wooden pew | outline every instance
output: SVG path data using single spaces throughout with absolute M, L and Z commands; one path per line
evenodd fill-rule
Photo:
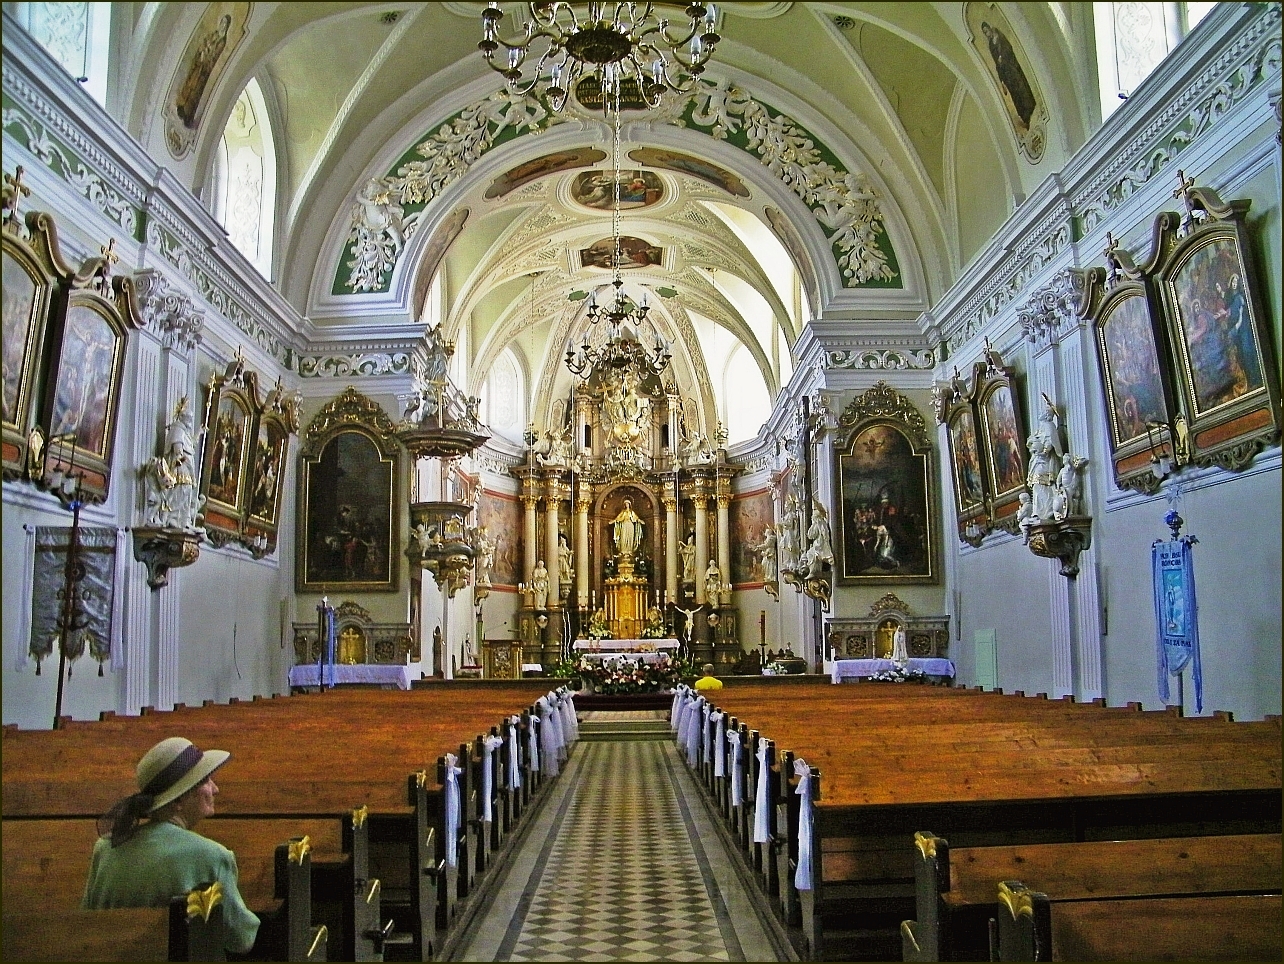
M 915 833 L 916 919 L 902 923 L 904 960 L 974 960 L 990 956 L 988 920 L 999 916 L 996 882 L 1019 879 L 1030 889 L 1056 895 L 1058 899 L 1153 898 L 1180 895 L 1238 894 L 1247 895 L 1278 893 L 1281 889 L 1281 836 L 1277 834 L 1213 836 L 958 848 L 929 832 Z
M 6 905 L 3 916 L 3 957 L 5 961 L 226 961 L 223 908 L 216 903 L 207 917 L 195 909 L 189 914 L 190 895 L 176 898 L 169 907 L 85 911 L 77 908 L 58 911 L 12 910 Z M 314 950 L 321 952 L 310 960 L 325 960 L 323 933 Z
M 1117 708 L 929 687 L 758 687 L 751 685 L 719 691 L 719 707 L 774 741 L 782 758 L 789 751 L 825 774 L 814 781 L 813 887 L 797 896 L 803 925 L 794 942 L 804 954 L 820 958 L 844 951 L 882 959 L 900 955 L 899 922 L 912 914 L 914 869 L 907 845 L 916 829 L 911 821 L 950 821 L 949 839 L 967 845 L 1280 831 L 1280 741 L 1278 720 L 1236 725 L 1229 717 L 1187 719 L 1168 713 L 1144 713 L 1135 706 Z M 797 858 L 792 850 L 777 874 L 781 887 L 790 887 Z M 792 894 L 781 899 L 782 918 L 790 919 Z
M 1012 881 L 998 884 L 998 959 L 1002 961 L 1277 961 L 1281 960 L 1283 903 L 1280 895 L 1200 895 L 1130 899 L 1056 900 L 1029 890 L 1020 882 Z

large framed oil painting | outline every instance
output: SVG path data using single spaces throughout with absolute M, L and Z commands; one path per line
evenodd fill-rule
M 737 587 L 754 587 L 763 584 L 763 573 L 760 558 L 755 548 L 763 542 L 765 528 L 773 524 L 773 507 L 770 489 L 762 490 L 738 495 L 729 505 L 729 523 L 731 538 L 731 583 Z
M 389 417 L 378 404 L 350 387 L 313 417 L 301 445 L 299 488 L 299 528 L 296 588 L 299 592 L 363 591 L 396 592 L 401 552 L 398 486 L 400 453 Z
M 957 521 L 960 535 L 965 541 L 978 542 L 968 534 L 983 529 L 988 522 L 988 503 L 985 479 L 985 464 L 983 450 L 978 432 L 974 406 L 969 397 L 959 398 L 946 415 Z
M 1155 492 L 1160 480 L 1151 472 L 1154 459 L 1173 457 L 1171 430 L 1176 411 L 1171 388 L 1171 357 L 1165 332 L 1155 324 L 1150 287 L 1140 279 L 1117 284 L 1086 312 L 1093 321 L 1115 481 L 1120 487 Z M 1098 268 L 1091 281 L 1094 285 L 1100 280 Z
M 840 418 L 839 431 L 850 429 L 836 456 L 841 502 L 838 525 L 841 547 L 838 570 L 839 581 L 846 584 L 929 583 L 937 581 L 932 452 L 923 417 L 910 400 L 881 382 L 851 403 Z
M 38 412 L 45 355 L 46 332 L 59 280 L 64 270 L 57 252 L 53 223 L 47 215 L 36 214 L 23 221 L 15 215 L 4 223 L 2 232 L 3 298 L 1 350 L 2 354 L 2 383 L 0 387 L 0 422 L 3 426 L 3 473 L 6 478 L 24 477 L 40 470 L 38 439 L 35 466 L 28 462 L 28 448 Z M 21 191 L 21 170 L 14 178 L 5 179 L 18 182 L 13 192 Z
M 984 371 L 978 371 L 975 393 L 977 410 L 980 421 L 979 436 L 984 447 L 985 478 L 989 492 L 989 516 L 991 524 L 1014 523 L 1020 495 L 1025 492 L 1027 468 L 1023 424 L 1017 404 L 1014 380 L 992 352 L 992 357 Z
M 491 573 L 492 585 L 514 588 L 525 579 L 522 570 L 524 559 L 521 537 L 523 530 L 523 506 L 516 496 L 482 489 L 479 496 L 477 514 L 479 525 L 487 527 L 487 536 L 495 545 L 495 553 Z
M 1195 190 L 1194 195 L 1209 213 L 1172 251 L 1156 275 L 1175 353 L 1178 389 L 1189 424 L 1191 458 L 1197 465 L 1216 465 L 1235 470 L 1245 467 L 1260 448 L 1279 439 L 1279 385 L 1271 329 L 1264 313 L 1252 264 L 1244 218 L 1249 204 L 1239 201 L 1224 206 L 1213 192 Z
M 46 440 L 43 482 L 48 485 L 58 472 L 78 475 L 82 492 L 91 502 L 105 499 L 110 488 L 115 438 L 128 329 L 140 326 L 131 282 L 124 278 L 110 279 L 108 259 L 95 257 L 85 263 L 55 306 L 51 319 L 50 359 L 40 420 Z

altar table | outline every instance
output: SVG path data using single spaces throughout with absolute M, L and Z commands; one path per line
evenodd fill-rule
M 831 676 L 834 683 L 840 683 L 844 679 L 869 677 L 893 669 L 896 664 L 889 658 L 876 658 L 872 659 L 857 659 L 835 660 L 832 665 Z M 934 657 L 930 658 L 908 658 L 906 669 L 920 671 L 931 677 L 944 677 L 953 678 L 955 674 L 954 664 L 947 658 Z
M 397 664 L 336 664 L 324 667 L 324 678 L 326 685 L 363 684 L 378 684 L 388 688 L 395 687 L 402 690 L 410 690 L 412 680 L 420 677 L 420 667 Z M 317 664 L 294 665 L 289 671 L 289 686 L 294 687 L 319 687 L 322 681 Z
M 629 653 L 635 654 L 657 650 L 675 650 L 680 646 L 676 638 L 664 639 L 604 639 L 600 640 L 578 639 L 573 642 L 575 651 Z
M 580 657 L 591 663 L 621 660 L 639 661 L 645 663 L 653 663 L 666 658 L 670 658 L 668 653 L 664 652 L 595 652 L 590 651 L 579 653 Z

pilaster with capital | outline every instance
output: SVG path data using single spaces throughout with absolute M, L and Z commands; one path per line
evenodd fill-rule
M 708 566 L 708 520 L 707 515 L 708 495 L 703 491 L 702 480 L 695 480 L 696 488 L 691 497 L 695 513 L 695 600 L 698 605 L 707 601 L 703 576 Z
M 532 483 L 528 480 L 523 484 L 528 488 L 521 496 L 525 509 L 524 522 L 524 580 L 527 586 L 531 584 L 537 560 L 537 517 L 536 513 L 539 497 L 537 493 L 531 489 Z
M 592 490 L 585 486 L 580 490 L 576 505 L 576 575 L 578 608 L 584 609 L 589 603 L 590 574 L 589 569 L 589 513 L 592 501 Z
M 556 477 L 551 477 L 546 480 L 545 544 L 545 562 L 549 572 L 549 584 L 548 603 L 550 609 L 561 607 L 561 596 L 558 535 L 559 531 L 561 499 L 569 494 L 568 487 Z
M 719 490 L 716 496 L 717 528 L 717 557 L 724 584 L 729 584 L 731 571 L 729 517 L 730 493 L 728 480 L 720 479 L 718 483 Z M 716 605 L 721 600 L 713 600 Z

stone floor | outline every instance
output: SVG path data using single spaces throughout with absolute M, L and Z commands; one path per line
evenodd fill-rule
M 784 959 L 760 920 L 715 827 L 710 824 L 704 801 L 669 739 L 634 739 L 581 741 L 500 879 L 489 906 L 481 910 L 453 959 L 479 961 L 770 961 Z M 584 725 L 664 720 L 664 711 L 627 713 L 586 712 L 579 715 Z

